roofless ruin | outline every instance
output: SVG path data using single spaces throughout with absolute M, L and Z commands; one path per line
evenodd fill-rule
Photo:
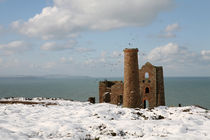
M 123 81 L 100 81 L 99 84 L 99 102 L 101 103 L 103 102 L 110 103 L 118 105 L 123 105 L 123 107 L 134 108 L 139 108 L 154 107 L 158 106 L 165 105 L 164 87 L 163 74 L 163 70 L 162 66 L 154 66 L 150 63 L 148 61 L 145 65 L 144 64 L 140 70 L 138 67 L 138 49 L 136 48 L 126 48 L 124 51 L 124 84 Z

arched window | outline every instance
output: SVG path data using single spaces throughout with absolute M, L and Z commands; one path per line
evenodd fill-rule
M 144 100 L 144 108 L 148 108 L 149 107 L 149 103 L 148 100 Z
M 149 93 L 149 88 L 147 86 L 145 89 L 145 93 Z
M 149 73 L 147 71 L 145 74 L 145 79 L 148 79 L 149 77 Z

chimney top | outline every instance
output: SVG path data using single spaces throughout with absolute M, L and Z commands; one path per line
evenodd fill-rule
M 124 52 L 138 52 L 138 48 L 126 48 L 125 47 Z

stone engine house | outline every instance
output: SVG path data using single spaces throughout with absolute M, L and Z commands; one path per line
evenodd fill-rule
M 107 81 L 107 80 L 99 82 L 99 102 L 102 103 L 104 102 L 119 105 L 123 105 L 123 107 L 136 108 L 144 108 L 148 107 L 150 108 L 165 105 L 164 86 L 163 74 L 163 70 L 162 66 L 154 66 L 150 63 L 148 61 L 145 65 L 144 64 L 140 70 L 138 67 L 138 49 L 132 49 L 125 49 L 124 52 L 124 84 L 123 81 Z
M 142 66 L 142 67 L 139 71 L 139 75 L 140 91 L 140 95 L 142 95 L 142 101 L 145 109 L 146 105 L 148 101 L 149 107 L 154 107 L 162 105 L 165 105 L 164 87 L 163 74 L 163 68 L 160 66 L 153 66 L 151 63 L 147 62 L 146 64 Z

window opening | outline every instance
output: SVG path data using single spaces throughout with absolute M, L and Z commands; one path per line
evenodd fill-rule
M 145 74 L 145 79 L 148 79 L 149 77 L 149 73 L 147 71 Z

